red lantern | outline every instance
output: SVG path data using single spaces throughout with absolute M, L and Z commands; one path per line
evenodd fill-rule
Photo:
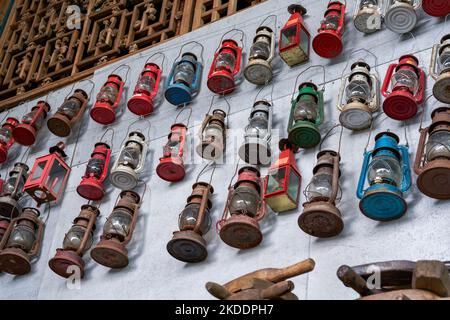
M 23 116 L 21 124 L 20 124 L 14 128 L 13 133 L 14 140 L 18 143 L 25 146 L 32 146 L 35 142 L 37 133 L 42 126 L 47 115 L 50 110 L 50 106 L 47 102 L 43 101 L 39 101 L 36 106 L 34 106 L 30 112 Z
M 83 177 L 81 182 L 77 188 L 77 193 L 82 197 L 89 200 L 96 201 L 102 199 L 105 193 L 104 189 L 103 184 L 107 176 L 111 153 L 111 149 L 109 145 L 100 141 L 99 143 L 95 144 L 95 148 L 87 165 L 86 171 Z
M 345 14 L 346 6 L 337 0 L 329 3 L 317 35 L 315 37 L 312 44 L 314 51 L 321 57 L 330 59 L 336 57 L 342 52 L 343 46 L 342 38 L 345 21 Z
M 145 116 L 151 114 L 153 111 L 153 100 L 157 95 L 162 72 L 161 68 L 157 64 L 153 63 L 147 63 L 137 83 L 132 97 L 128 102 L 128 109 L 133 113 L 140 116 Z
M 296 4 L 288 6 L 288 11 L 291 15 L 288 21 L 280 32 L 279 50 L 281 58 L 291 67 L 306 61 L 309 60 L 310 44 L 310 34 L 304 22 L 303 17 L 308 11 L 300 5 L 294 5 Z
M 19 123 L 20 122 L 16 119 L 11 117 L 9 117 L 0 129 L 0 164 L 5 162 L 7 159 L 8 152 L 11 147 L 14 143 L 14 139 L 12 133 L 14 129 Z
M 48 155 L 43 156 L 36 159 L 30 174 L 24 186 L 24 192 L 28 193 L 38 204 L 38 208 L 42 203 L 56 202 L 60 199 L 70 173 L 71 169 L 63 160 L 66 156 L 64 151 L 65 145 L 63 142 L 59 142 L 56 146 L 51 147 Z
M 296 149 L 286 139 L 282 139 L 279 144 L 281 152 L 277 161 L 270 167 L 268 175 L 264 181 L 264 198 L 268 206 L 275 212 L 282 212 L 294 209 L 298 207 L 301 183 L 301 176 L 295 160 L 294 152 Z
M 125 82 L 124 82 L 120 76 L 114 74 L 108 75 L 108 80 L 101 89 L 97 96 L 95 105 L 91 110 L 90 114 L 92 119 L 97 122 L 104 125 L 109 125 L 115 122 L 116 114 L 116 110 L 120 102 Z
M 222 44 L 220 48 L 215 54 L 208 77 L 207 86 L 213 92 L 217 94 L 228 94 L 234 91 L 235 87 L 235 77 L 241 71 L 242 49 L 237 42 L 231 39 L 222 40 Z
M 424 71 L 418 67 L 419 63 L 418 59 L 412 55 L 405 55 L 399 58 L 399 63 L 390 65 L 387 71 L 381 91 L 383 96 L 386 98 L 383 104 L 383 109 L 387 116 L 396 120 L 406 120 L 415 116 L 418 110 L 418 105 L 422 104 L 424 99 L 425 91 L 426 76 Z M 389 93 L 388 88 L 389 84 L 391 84 L 391 90 Z
M 175 182 L 180 181 L 185 177 L 185 171 L 183 161 L 184 148 L 186 140 L 187 130 L 187 126 L 181 123 L 177 123 L 171 126 L 171 132 L 168 137 L 168 141 L 163 150 L 163 157 L 160 158 L 160 162 L 157 167 L 156 171 L 159 177 L 164 180 L 171 182 Z

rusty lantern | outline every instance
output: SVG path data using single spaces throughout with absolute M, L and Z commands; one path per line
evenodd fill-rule
M 64 161 L 66 155 L 64 151 L 65 145 L 62 141 L 49 149 L 49 154 L 36 159 L 24 187 L 24 192 L 28 193 L 38 204 L 38 206 L 44 203 L 55 202 L 59 201 L 66 185 L 71 169 Z
M 91 118 L 98 123 L 105 125 L 109 125 L 115 122 L 116 116 L 116 110 L 120 103 L 125 83 L 120 76 L 115 74 L 110 74 L 106 82 L 100 90 L 101 91 L 97 94 L 96 101 L 90 113 Z
M 383 3 L 387 0 L 359 0 L 355 6 L 355 11 L 353 19 L 355 27 L 360 32 L 368 34 L 373 33 L 381 29 L 382 25 L 382 11 Z
M 139 179 L 139 175 L 143 172 L 147 155 L 148 145 L 145 135 L 138 131 L 134 131 L 128 134 L 128 138 L 123 144 L 118 157 L 111 170 L 111 174 L 110 179 L 112 184 L 116 187 L 123 190 L 131 190 L 137 186 Z
M 371 69 L 369 65 L 363 61 L 356 61 L 351 67 L 351 73 L 342 79 L 338 100 L 338 108 L 341 112 L 339 118 L 339 122 L 346 128 L 352 130 L 361 130 L 369 128 L 372 123 L 372 116 L 374 112 L 378 111 L 380 106 L 379 87 L 379 79 L 375 74 L 371 73 Z
M 266 26 L 260 26 L 256 31 L 256 36 L 254 37 L 253 44 L 250 50 L 249 59 L 248 63 L 244 70 L 244 77 L 251 83 L 257 85 L 263 85 L 268 83 L 272 80 L 273 74 L 273 69 L 271 63 L 275 56 L 275 42 L 276 44 L 275 34 L 272 29 Z
M 240 249 L 247 249 L 255 247 L 262 241 L 263 236 L 258 222 L 263 219 L 266 213 L 266 206 L 263 195 L 262 188 L 262 182 L 259 171 L 256 167 L 246 166 L 239 170 L 237 182 L 232 186 L 230 185 L 226 204 L 222 218 L 218 225 L 221 239 L 227 244 L 232 247 Z
M 100 242 L 91 250 L 91 257 L 100 264 L 110 268 L 124 268 L 129 264 L 128 253 L 126 247 L 131 240 L 137 221 L 140 205 L 140 197 L 136 192 L 128 190 L 120 193 L 119 198 L 112 212 L 104 225 L 103 232 Z
M 442 107 L 434 110 L 432 114 L 432 124 L 427 128 L 420 129 L 420 137 L 414 165 L 414 171 L 418 175 L 417 184 L 420 191 L 431 198 L 440 199 L 450 199 L 450 107 Z
M 70 136 L 72 128 L 82 117 L 87 107 L 89 99 L 87 93 L 83 90 L 77 89 L 70 97 L 66 99 L 54 115 L 47 121 L 47 125 L 50 131 L 55 135 L 61 137 L 65 137 Z
M 387 6 L 384 17 L 384 20 L 387 28 L 394 32 L 401 34 L 406 33 L 412 31 L 417 24 L 418 18 L 417 10 L 420 6 L 421 2 L 420 0 L 387 0 Z
M 105 194 L 105 192 L 103 184 L 107 177 L 111 154 L 111 149 L 109 145 L 103 142 L 95 143 L 95 147 L 87 164 L 86 170 L 80 183 L 77 188 L 77 193 L 83 198 L 94 201 L 101 200 Z
M 44 223 L 39 217 L 40 213 L 37 209 L 31 208 L 24 208 L 23 213 L 18 217 L 12 220 L 0 243 L 0 271 L 16 275 L 25 275 L 31 271 L 31 260 L 39 255 L 44 229 Z
M 130 99 L 127 104 L 129 110 L 133 113 L 140 116 L 145 116 L 151 114 L 153 111 L 154 105 L 153 101 L 157 95 L 161 78 L 162 72 L 161 68 L 157 64 L 153 63 L 146 63 L 146 64 L 137 82 L 133 95 Z
M 193 192 L 187 199 L 187 204 L 179 217 L 179 231 L 174 232 L 173 237 L 167 244 L 167 249 L 170 255 L 179 260 L 185 262 L 200 262 L 206 259 L 207 255 L 206 242 L 203 237 L 209 230 L 211 225 L 211 219 L 210 212 L 212 208 L 212 204 L 210 197 L 214 191 L 213 187 L 209 184 L 204 182 L 197 182 L 192 186 Z
M 346 6 L 338 1 L 333 1 L 328 4 L 327 10 L 324 15 L 324 19 L 321 23 L 321 27 L 318 29 L 318 33 L 314 38 L 312 44 L 314 51 L 321 57 L 330 59 L 338 56 L 343 51 L 343 42 L 342 38 L 345 24 L 345 14 Z
M 414 117 L 417 113 L 419 105 L 423 103 L 425 91 L 426 76 L 424 71 L 418 67 L 419 63 L 418 59 L 412 55 L 405 55 L 399 58 L 399 63 L 390 65 L 387 71 L 381 91 L 382 95 L 386 98 L 383 104 L 383 109 L 387 116 L 396 120 L 406 120 Z M 388 88 L 389 84 L 391 84 L 391 90 L 389 93 Z
M 307 11 L 303 6 L 296 4 L 288 6 L 288 11 L 291 15 L 289 19 L 281 30 L 280 33 L 279 50 L 280 56 L 287 65 L 291 67 L 307 61 L 309 60 L 310 50 L 310 34 L 304 22 L 303 16 L 306 15 Z
M 264 181 L 264 198 L 268 206 L 275 212 L 285 212 L 297 208 L 299 200 L 301 183 L 301 176 L 295 158 L 294 153 L 297 149 L 286 139 L 281 139 L 279 145 L 281 151 L 279 157 L 276 162 L 272 164 Z
M 168 137 L 168 140 L 166 144 L 163 149 L 163 157 L 160 158 L 160 161 L 156 169 L 158 176 L 165 181 L 174 182 L 180 181 L 184 178 L 185 174 L 185 170 L 183 160 L 185 143 L 186 143 L 187 130 L 187 126 L 181 123 L 176 123 L 171 126 L 171 131 Z
M 208 160 L 212 160 L 220 158 L 223 154 L 226 146 L 226 123 L 225 125 L 226 112 L 220 109 L 215 109 L 217 110 L 213 110 L 212 114 L 207 114 L 204 119 L 201 127 L 198 134 L 199 138 L 199 144 L 196 149 L 197 153 L 203 158 Z
M 433 94 L 437 100 L 443 103 L 450 104 L 450 34 L 448 34 L 442 38 L 439 44 L 434 45 L 431 57 L 430 70 L 430 74 L 436 82 L 433 87 Z
M 426 13 L 431 16 L 438 17 L 444 17 L 450 14 L 450 2 L 447 0 L 422 0 L 421 6 L 425 13 Z
M 333 237 L 341 233 L 343 226 L 343 222 L 339 209 L 335 206 L 341 200 L 341 189 L 339 185 L 339 178 L 341 173 L 339 168 L 340 156 L 337 152 L 329 150 L 319 151 L 317 158 L 317 163 L 313 170 L 313 176 L 311 181 L 306 188 L 304 192 L 307 202 L 303 203 L 304 209 L 298 220 L 299 227 L 306 233 L 319 238 Z
M 19 121 L 15 118 L 11 117 L 9 117 L 1 127 L 0 130 L 0 164 L 5 162 L 7 160 L 9 148 L 10 149 L 14 143 L 13 132 L 14 128 L 15 128 L 19 125 Z
M 100 214 L 100 211 L 95 207 L 91 205 L 82 205 L 80 214 L 74 219 L 73 224 L 69 231 L 65 235 L 63 242 L 62 248 L 57 249 L 54 257 L 49 262 L 49 268 L 57 274 L 65 278 L 70 277 L 73 273 L 72 266 L 76 267 L 80 272 L 80 276 L 84 277 L 84 268 L 85 264 L 82 257 L 92 245 L 93 241 L 93 233 L 96 227 L 95 223 L 97 218 Z
M 22 198 L 24 185 L 28 177 L 28 172 L 29 168 L 26 164 L 22 163 L 16 163 L 13 169 L 9 172 L 9 176 L 5 183 L 3 184 L 2 193 L 0 197 L 0 216 L 6 218 L 11 219 L 15 218 L 21 214 L 22 210 L 19 201 Z
M 22 117 L 21 123 L 14 128 L 13 133 L 14 140 L 18 143 L 25 146 L 30 146 L 35 143 L 37 134 L 43 124 L 48 112 L 50 111 L 50 106 L 47 102 L 43 101 L 39 101 L 32 109 L 31 111 Z
M 236 86 L 236 77 L 240 71 L 242 58 L 242 49 L 234 39 L 226 39 L 222 41 L 220 48 L 216 52 L 209 73 L 207 83 L 208 88 L 214 93 L 223 95 L 228 94 L 234 91 Z

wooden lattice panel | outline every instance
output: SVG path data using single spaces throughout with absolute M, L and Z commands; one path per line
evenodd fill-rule
M 200 0 L 74 0 L 14 0 L 14 6 L 0 42 L 0 109 L 14 106 L 23 101 L 91 75 L 99 67 L 115 60 L 170 39 L 264 1 L 265 0 L 212 0 L 208 1 Z M 74 28 L 73 19 L 73 8 L 74 4 L 81 14 L 76 22 L 78 26 Z

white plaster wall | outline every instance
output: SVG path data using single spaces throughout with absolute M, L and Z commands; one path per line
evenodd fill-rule
M 122 270 L 111 270 L 97 264 L 86 254 L 86 275 L 81 284 L 81 289 L 69 290 L 65 281 L 49 269 L 48 262 L 62 242 L 64 236 L 85 201 L 75 191 L 95 142 L 100 138 L 105 129 L 85 115 L 78 143 L 76 134 L 66 140 L 68 154 L 73 162 L 73 168 L 64 197 L 60 203 L 51 207 L 41 254 L 29 275 L 18 277 L 0 273 L 0 299 L 211 299 L 203 286 L 208 280 L 222 283 L 253 270 L 268 267 L 282 267 L 310 257 L 316 261 L 316 268 L 312 273 L 292 279 L 296 285 L 295 292 L 301 299 L 351 299 L 357 296 L 353 291 L 343 286 L 336 276 L 336 269 L 343 264 L 353 265 L 393 259 L 448 259 L 450 248 L 448 233 L 450 222 L 448 203 L 424 197 L 414 185 L 407 196 L 409 210 L 401 220 L 387 223 L 378 223 L 364 217 L 359 211 L 355 192 L 368 131 L 355 133 L 345 130 L 343 135 L 341 168 L 343 172 L 341 180 L 343 196 L 339 206 L 346 226 L 340 236 L 327 240 L 313 238 L 305 234 L 297 226 L 298 211 L 276 216 L 271 213 L 263 224 L 264 239 L 260 246 L 252 250 L 240 251 L 227 246 L 219 239 L 213 227 L 207 235 L 209 256 L 206 261 L 198 264 L 186 264 L 172 258 L 166 251 L 166 244 L 177 227 L 177 219 L 199 171 L 203 165 L 196 154 L 193 159 L 198 163 L 187 165 L 188 173 L 183 182 L 170 184 L 160 179 L 154 172 L 170 127 L 178 111 L 162 98 L 161 103 L 153 115 L 149 117 L 151 142 L 144 178 L 148 187 L 133 240 L 129 247 L 130 265 Z M 377 56 L 377 69 L 383 80 L 387 66 L 403 54 L 413 53 L 418 57 L 423 68 L 428 69 L 432 45 L 446 32 L 450 32 L 450 25 L 444 26 L 444 21 L 421 14 L 421 20 L 414 32 L 415 41 L 409 34 L 401 36 L 386 30 L 367 36 L 355 31 L 351 19 L 354 4 L 351 0 L 347 12 L 347 31 L 344 38 L 345 52 L 338 58 L 331 60 L 322 59 L 312 52 L 309 64 L 290 69 L 278 57 L 275 61 L 277 75 L 274 81 L 274 125 L 284 136 L 290 108 L 290 99 L 297 74 L 309 65 L 323 64 L 326 68 L 326 122 L 322 127 L 323 134 L 339 120 L 336 105 L 341 74 L 356 59 L 364 57 L 369 64 L 374 65 L 374 58 L 362 51 L 349 56 L 355 49 L 366 48 Z M 120 107 L 123 111 L 114 126 L 113 152 L 116 157 L 129 125 L 138 118 L 126 109 L 125 101 L 131 97 L 135 82 L 148 55 L 162 50 L 168 58 L 164 72 L 166 76 L 182 44 L 195 39 L 205 46 L 205 67 L 201 92 L 192 105 L 193 112 L 190 124 L 191 137 L 197 130 L 193 125 L 198 125 L 209 108 L 212 96 L 206 86 L 206 76 L 221 35 L 230 28 L 241 28 L 246 34 L 244 51 L 248 52 L 255 30 L 264 18 L 271 14 L 277 14 L 279 29 L 289 17 L 286 8 L 292 2 L 285 0 L 270 0 L 265 3 L 151 49 L 124 61 L 132 68 L 127 85 L 128 89 Z M 247 122 L 248 115 L 258 89 L 244 80 L 236 92 L 228 97 L 231 104 L 230 128 L 242 130 Z M 213 220 L 217 221 L 221 216 L 229 182 L 234 173 L 235 165 L 233 160 L 217 168 L 212 183 L 215 189 L 213 200 Z M 309 11 L 305 21 L 314 37 L 328 1 L 306 0 L 302 2 Z M 299 152 L 297 161 L 303 177 L 302 190 L 310 180 L 318 149 Z M 100 206 L 101 216 L 98 220 L 95 241 L 99 239 L 102 227 L 113 206 L 119 191 L 108 183 L 107 194 Z M 35 158 L 48 152 L 48 147 L 60 140 L 44 128 L 28 160 L 30 167 Z M 374 132 L 390 129 L 398 134 L 404 144 L 403 124 L 381 115 L 375 125 Z M 406 129 L 412 159 L 417 149 L 419 116 L 408 122 Z M 93 77 L 97 92 L 110 72 L 124 62 L 119 62 L 97 71 Z M 48 99 L 54 113 L 71 88 L 67 87 L 49 94 Z M 27 148 L 15 146 L 10 160 L 0 168 L 3 178 L 14 163 L 22 157 Z M 12 109 L 9 115 L 21 117 L 39 98 Z M 321 83 L 321 74 L 313 69 L 302 77 L 302 81 L 310 80 Z M 339 135 L 335 134 L 325 141 L 323 147 L 336 149 Z M 430 109 L 441 105 L 431 98 L 426 110 L 425 123 L 429 123 Z M 431 93 L 433 81 L 428 78 L 427 95 Z M 274 157 L 278 156 L 276 134 L 274 138 Z M 233 148 L 228 147 L 228 157 L 234 158 Z M 146 128 L 146 123 L 142 122 L 132 128 Z M 264 89 L 262 96 L 268 97 L 270 89 Z M 91 106 L 95 99 L 95 93 L 91 98 Z M 225 107 L 223 101 L 216 105 Z M 82 87 L 89 88 L 85 82 Z

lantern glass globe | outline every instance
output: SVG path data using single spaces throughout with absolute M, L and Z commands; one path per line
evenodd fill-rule
M 193 230 L 196 226 L 200 208 L 200 204 L 192 203 L 187 205 L 181 213 L 179 219 L 179 230 Z M 200 227 L 200 233 L 205 234 L 209 231 L 211 224 L 211 219 L 208 208 L 206 208 L 204 218 Z
M 386 183 L 394 185 L 398 187 L 400 186 L 402 179 L 402 170 L 400 164 L 398 160 L 392 157 L 388 156 L 375 156 L 371 162 L 369 166 L 368 175 L 368 180 L 370 185 L 377 183 Z
M 122 240 L 127 237 L 129 233 L 132 220 L 132 215 L 128 211 L 118 208 L 113 211 L 108 219 L 105 224 L 103 231 L 105 235 L 115 236 Z
M 77 251 L 79 248 L 86 231 L 86 228 L 82 226 L 78 225 L 73 225 L 69 231 L 66 235 L 63 242 L 63 248 L 64 250 L 68 250 Z M 93 242 L 92 234 L 90 234 L 87 241 L 86 248 L 92 247 L 91 246 Z
M 412 92 L 417 92 L 419 85 L 419 80 L 416 73 L 411 70 L 404 69 L 397 71 L 392 77 L 392 88 L 393 88 L 401 86 L 408 87 L 411 91 Z
M 7 244 L 7 247 L 14 248 L 19 248 L 26 252 L 30 252 L 36 239 L 35 230 L 31 227 L 27 225 L 17 225 L 12 232 Z
M 234 191 L 232 197 L 230 201 L 229 210 L 231 214 L 239 213 L 241 214 L 245 214 L 252 217 L 256 216 L 258 208 L 258 204 L 260 199 L 259 193 L 254 189 L 249 187 L 243 186 L 238 186 Z
M 432 161 L 439 158 L 443 158 L 450 159 L 450 131 L 438 131 L 431 134 L 426 145 L 426 161 Z
M 114 86 L 108 86 L 110 85 L 102 87 L 102 88 L 97 96 L 97 100 L 100 101 L 104 101 L 112 105 L 116 101 L 118 93 L 118 89 Z

